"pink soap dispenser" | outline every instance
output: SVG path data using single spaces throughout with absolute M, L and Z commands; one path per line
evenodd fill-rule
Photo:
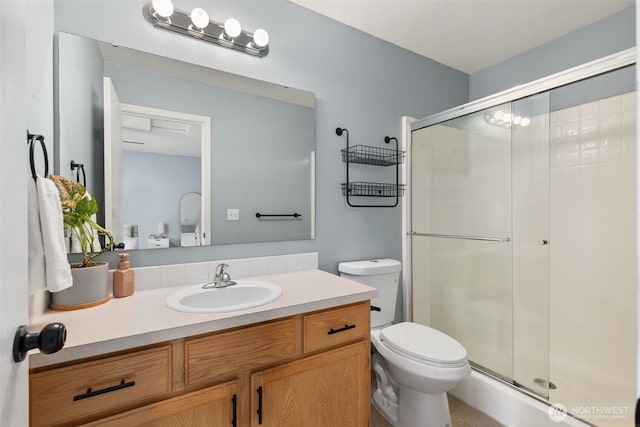
M 118 268 L 113 274 L 113 296 L 117 298 L 126 297 L 132 295 L 135 289 L 135 272 L 130 267 L 129 255 L 126 253 L 119 254 L 120 260 Z

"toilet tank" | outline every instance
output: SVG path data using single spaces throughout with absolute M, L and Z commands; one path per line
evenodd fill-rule
M 378 297 L 371 300 L 372 307 L 379 307 L 380 311 L 371 310 L 371 328 L 378 327 L 389 324 L 394 320 L 395 316 L 397 296 L 399 284 L 400 272 L 402 267 L 401 262 L 393 259 L 377 259 L 369 260 L 338 263 L 338 269 L 340 276 L 359 282 L 377 289 L 378 291 Z

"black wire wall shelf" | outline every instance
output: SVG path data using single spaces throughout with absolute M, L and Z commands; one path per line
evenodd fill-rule
M 347 183 L 342 183 L 342 194 L 345 196 L 355 196 L 378 197 L 400 197 L 404 196 L 405 188 L 405 184 L 395 184 L 368 182 L 351 182 Z
M 398 149 L 398 138 L 386 136 L 383 141 L 388 144 L 393 140 L 395 143 L 395 149 L 382 148 L 365 145 L 361 145 L 349 146 L 349 131 L 345 128 L 337 128 L 336 133 L 339 137 L 346 133 L 346 148 L 341 150 L 342 155 L 342 159 L 346 164 L 346 182 L 342 184 L 342 193 L 346 198 L 347 204 L 352 207 L 396 207 L 399 202 L 399 197 L 404 196 L 406 185 L 399 183 L 399 165 L 405 162 L 405 152 Z M 379 166 L 395 166 L 395 183 L 362 182 L 350 181 L 350 164 L 357 164 Z M 395 198 L 395 204 L 356 204 L 351 202 L 350 197 L 374 197 Z
M 342 161 L 359 164 L 382 166 L 391 166 L 404 163 L 405 157 L 405 152 L 392 149 L 382 148 L 363 145 L 356 145 L 342 150 Z

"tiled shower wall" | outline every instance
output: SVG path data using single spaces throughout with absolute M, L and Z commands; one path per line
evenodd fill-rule
M 602 426 L 629 426 L 635 404 L 636 318 L 636 94 L 628 93 L 553 112 L 550 118 L 550 379 L 558 388 L 550 391 L 550 400 L 576 409 L 577 415 Z M 620 419 L 603 414 L 593 417 L 579 411 L 594 411 L 590 408 L 626 408 L 628 417 Z

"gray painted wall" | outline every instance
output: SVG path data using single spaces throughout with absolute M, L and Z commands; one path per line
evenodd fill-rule
M 383 257 L 401 258 L 401 208 L 348 208 L 339 188 L 344 178 L 344 165 L 339 154 L 345 140 L 334 135 L 336 126 L 347 127 L 351 134 L 351 143 L 383 146 L 384 135 L 399 136 L 402 115 L 423 117 L 466 102 L 468 93 L 468 75 L 379 40 L 288 2 L 280 1 L 218 1 L 204 4 L 212 19 L 222 21 L 231 16 L 235 17 L 250 31 L 263 26 L 271 35 L 269 56 L 259 59 L 154 29 L 143 19 L 141 12 L 144 1 L 55 1 L 54 26 L 56 30 L 65 31 L 218 69 L 313 92 L 317 96 L 316 135 L 317 152 L 316 201 L 316 240 L 224 245 L 201 248 L 176 248 L 131 253 L 133 266 L 318 251 L 320 268 L 335 273 L 339 261 Z M 377 168 L 371 172 L 379 181 L 390 181 L 394 174 L 387 168 Z M 185 10 L 203 6 L 202 2 L 177 2 L 175 7 Z M 108 257 L 113 266 L 115 257 Z
M 501 91 L 599 58 L 635 46 L 635 7 L 632 6 L 607 18 L 577 30 L 562 37 L 509 59 L 493 66 L 472 74 L 470 80 L 469 100 L 475 100 Z

